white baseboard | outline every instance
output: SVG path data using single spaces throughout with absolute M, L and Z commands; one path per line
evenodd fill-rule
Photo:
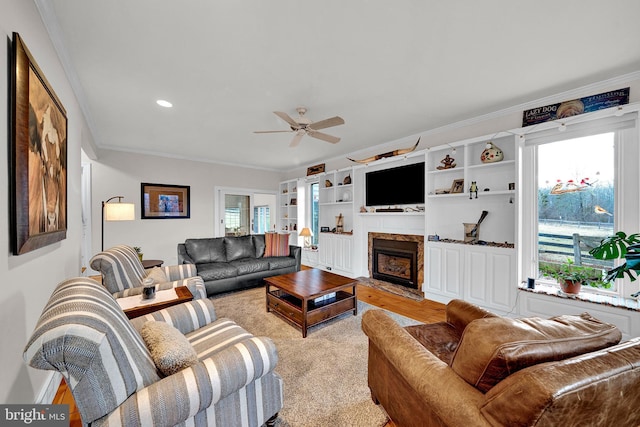
M 50 372 L 48 379 L 45 383 L 38 396 L 35 403 L 38 404 L 51 404 L 55 396 L 60 385 L 62 379 L 62 375 L 58 372 Z

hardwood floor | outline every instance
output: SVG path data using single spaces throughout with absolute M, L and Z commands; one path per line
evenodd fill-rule
M 357 289 L 358 299 L 367 303 L 425 323 L 431 323 L 445 320 L 445 305 L 430 300 L 416 301 L 383 291 L 364 286 L 359 285 Z M 82 425 L 80 416 L 74 402 L 70 391 L 63 379 L 53 402 L 55 404 L 70 404 L 70 427 L 79 427 Z M 387 427 L 398 427 L 391 421 L 384 426 Z

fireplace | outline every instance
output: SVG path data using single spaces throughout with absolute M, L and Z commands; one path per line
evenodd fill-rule
M 415 289 L 420 289 L 423 279 L 423 236 L 390 234 L 384 233 L 369 233 L 369 265 L 370 277 Z

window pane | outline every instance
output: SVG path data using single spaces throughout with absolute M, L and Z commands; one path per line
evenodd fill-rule
M 313 235 L 312 238 L 312 245 L 318 245 L 319 223 L 319 183 L 312 183 L 310 186 L 310 190 L 311 198 L 310 196 L 311 210 L 311 230 Z
M 269 206 L 255 206 L 254 209 L 254 234 L 263 234 L 269 231 L 270 217 L 270 210 Z
M 249 216 L 250 196 L 240 195 L 225 194 L 225 235 L 232 236 L 239 236 L 248 235 L 250 230 L 250 214 Z
M 599 244 L 600 240 L 614 233 L 615 182 L 614 177 L 614 132 L 598 135 L 555 142 L 538 146 L 538 259 L 539 263 L 561 263 L 570 259 L 578 264 L 611 269 L 612 261 L 595 260 L 589 253 L 589 249 Z

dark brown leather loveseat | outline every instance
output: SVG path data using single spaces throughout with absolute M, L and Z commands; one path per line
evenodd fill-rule
M 405 327 L 401 327 L 382 310 L 370 310 L 363 315 L 362 328 L 369 338 L 368 382 L 375 402 L 381 404 L 397 426 L 465 426 L 640 426 L 640 337 L 620 344 L 621 333 L 615 326 L 601 322 L 586 313 L 578 316 L 560 316 L 549 319 L 533 318 L 514 319 L 496 316 L 478 307 L 460 300 L 454 300 L 447 305 L 445 322 Z

